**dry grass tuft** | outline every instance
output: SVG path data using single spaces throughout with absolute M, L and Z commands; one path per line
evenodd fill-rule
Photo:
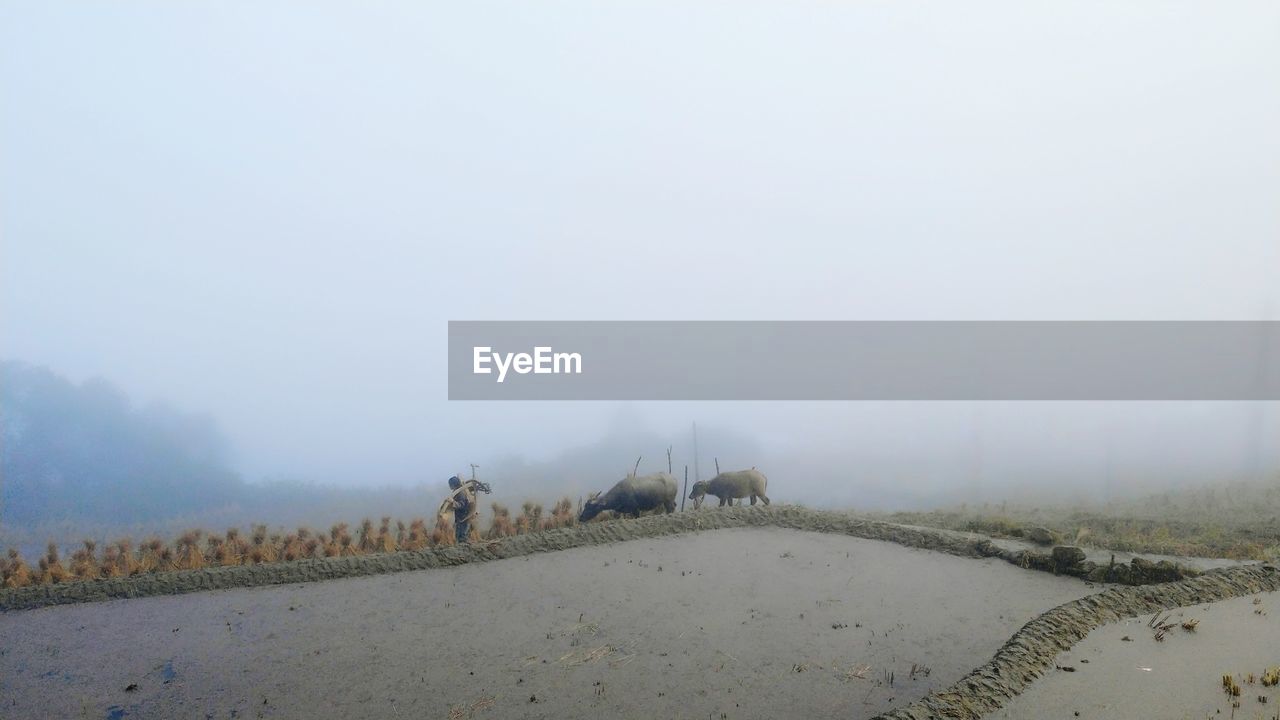
M 50 542 L 47 547 L 46 557 L 40 562 L 41 572 L 40 584 L 48 584 L 64 582 L 70 579 L 70 574 L 60 561 L 58 549 L 56 543 Z
M 1233 675 L 1228 673 L 1222 676 L 1222 682 L 1225 693 L 1231 697 L 1239 697 L 1242 691 L 1239 685 L 1236 681 Z
M 101 565 L 101 572 L 103 577 L 110 578 L 117 578 L 127 576 L 127 572 L 115 546 L 107 546 L 104 550 Z
M 354 546 L 355 550 L 352 554 L 364 554 L 376 552 L 378 547 L 376 535 L 371 518 L 365 518 L 362 522 L 357 534 L 358 539 Z
M 257 525 L 252 529 L 250 557 L 256 563 L 268 563 L 277 561 L 279 555 L 277 549 L 277 536 L 273 537 L 268 535 L 268 529 L 266 525 Z
M 510 511 L 504 506 L 498 503 L 494 502 L 491 507 L 494 514 L 487 537 L 493 539 L 513 536 L 517 534 L 517 529 L 515 524 L 510 517 Z
M 436 525 L 431 534 L 431 544 L 438 546 L 448 546 L 456 544 L 454 527 L 444 517 L 438 517 Z
M 83 580 L 96 579 L 102 575 L 97 560 L 96 542 L 87 538 L 83 543 L 83 547 L 75 551 L 72 555 L 70 566 L 70 574 L 74 579 Z
M 128 538 L 121 538 L 116 543 L 119 567 L 120 571 L 126 576 L 130 576 L 135 575 L 141 572 L 140 562 L 135 552 L 134 554 L 132 541 Z
M 176 569 L 189 570 L 197 570 L 205 567 L 205 557 L 200 547 L 201 530 L 190 530 L 180 536 L 176 543 L 177 549 L 174 565 Z
M 295 533 L 290 533 L 284 537 L 280 555 L 283 560 L 287 562 L 302 559 L 305 555 L 304 544 Z
M 398 545 L 394 536 L 391 534 L 390 527 L 391 517 L 383 517 L 375 540 L 376 552 L 389 553 L 393 553 L 397 551 Z
M 412 551 L 420 550 L 425 548 L 431 543 L 431 535 L 427 528 L 426 520 L 420 517 L 413 519 L 410 523 L 407 537 L 406 544 L 402 549 Z
M 7 588 L 23 587 L 32 583 L 30 570 L 16 549 L 9 549 L 8 554 L 8 561 L 5 566 L 3 578 L 3 586 Z

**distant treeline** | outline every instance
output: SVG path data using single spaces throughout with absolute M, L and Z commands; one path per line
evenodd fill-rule
M 443 458 L 423 464 L 421 480 L 414 484 L 380 485 L 370 477 L 350 485 L 321 484 L 287 477 L 245 482 L 233 467 L 232 447 L 211 416 L 180 411 L 164 405 L 136 407 L 122 391 L 101 378 L 75 383 L 47 369 L 13 361 L 0 361 L 0 542 L 29 551 L 53 540 L 65 545 L 86 538 L 107 542 L 119 535 L 173 535 L 191 527 L 243 527 L 266 520 L 275 527 L 322 526 L 359 516 L 380 517 L 392 509 L 401 514 L 430 516 L 446 492 L 449 474 L 467 474 L 469 458 Z M 672 448 L 671 468 L 682 480 L 686 463 L 694 480 L 691 435 L 670 437 L 642 430 L 624 417 L 604 434 L 535 461 L 495 450 L 492 457 L 480 458 L 479 476 L 494 483 L 494 500 L 518 506 L 521 502 L 604 491 L 631 470 L 642 453 L 641 473 L 668 469 L 667 448 Z M 704 451 L 701 473 L 711 473 L 716 459 L 738 468 L 764 462 L 752 438 L 706 427 L 702 432 Z
M 229 465 L 229 444 L 210 417 L 180 412 L 160 404 L 136 409 L 124 394 L 106 381 L 94 379 L 77 385 L 48 370 L 6 360 L 0 363 L 0 523 L 24 525 L 60 520 L 111 518 L 116 523 L 138 522 L 220 506 L 239 500 L 246 486 Z

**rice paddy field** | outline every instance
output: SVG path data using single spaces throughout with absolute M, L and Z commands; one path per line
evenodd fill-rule
M 578 524 L 572 503 L 565 499 L 546 510 L 528 502 L 515 512 L 496 504 L 466 545 L 454 545 L 449 526 L 384 519 L 324 530 L 187 532 L 170 541 L 87 543 L 66 555 L 55 545 L 32 564 L 16 553 L 0 564 L 0 718 L 443 717 L 887 718 L 1194 717 L 1275 717 L 1280 643 L 1270 612 L 1280 581 L 1276 565 L 1212 557 L 1160 557 L 1114 552 L 1059 529 L 1008 522 L 985 533 L 893 523 L 795 506 L 728 508 Z M 1128 585 L 1091 581 L 1117 564 L 1133 564 Z
M 1011 634 L 1041 611 L 1093 591 L 1079 580 L 1025 571 L 1001 560 L 963 558 L 879 541 L 786 529 L 744 528 L 629 541 L 463 566 L 331 581 L 49 607 L 0 615 L 1 716 L 15 718 L 44 717 L 557 717 L 870 717 L 947 686 L 992 655 Z
M 970 504 L 924 512 L 902 512 L 882 514 L 885 520 L 982 533 L 1003 538 L 1023 538 L 1029 528 L 1041 527 L 1051 532 L 1057 542 L 1115 551 L 1177 556 L 1258 561 L 1280 559 L 1280 482 L 1221 483 L 1139 496 L 1107 503 L 1052 504 L 1002 503 Z

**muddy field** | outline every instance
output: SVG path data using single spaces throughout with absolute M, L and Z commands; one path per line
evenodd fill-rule
M 1025 720 L 1124 718 L 1165 718 L 1170 720 L 1214 718 L 1272 719 L 1280 713 L 1280 686 L 1264 686 L 1260 679 L 1266 668 L 1280 666 L 1280 594 L 1273 591 L 1160 613 L 1159 625 L 1175 624 L 1158 642 L 1151 614 L 1099 627 L 1075 647 L 1055 658 L 1055 667 L 1002 710 L 991 714 L 990 718 Z M 1234 699 L 1240 707 L 1232 708 L 1233 699 L 1224 692 L 1222 676 L 1229 673 L 1235 676 L 1242 693 Z M 1193 632 L 1182 629 L 1182 622 L 1197 621 Z
M 1045 610 L 1096 590 L 1078 580 L 1025 571 L 999 559 L 963 558 L 871 540 L 774 528 L 743 528 L 576 548 L 485 563 L 329 581 L 49 607 L 0 615 L 0 717 L 327 717 L 338 716 L 598 718 L 603 717 L 869 717 L 946 687 L 992 656 L 1017 629 Z

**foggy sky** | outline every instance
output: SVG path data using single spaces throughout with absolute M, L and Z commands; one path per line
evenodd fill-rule
M 250 479 L 283 475 L 352 484 L 435 479 L 502 453 L 542 458 L 596 439 L 614 423 L 677 434 L 693 421 L 751 434 L 772 457 L 831 457 L 883 479 L 965 483 L 987 472 L 1014 483 L 1117 465 L 1131 476 L 1247 474 L 1280 461 L 1276 404 L 806 403 L 447 403 L 445 364 L 446 321 L 460 319 L 1280 319 L 1280 6 L 1272 2 L 978 3 L 648 2 L 300 3 L 0 3 L 0 356 L 48 366 L 76 380 L 103 375 L 143 404 L 158 399 L 213 414 L 235 444 L 237 468 Z

